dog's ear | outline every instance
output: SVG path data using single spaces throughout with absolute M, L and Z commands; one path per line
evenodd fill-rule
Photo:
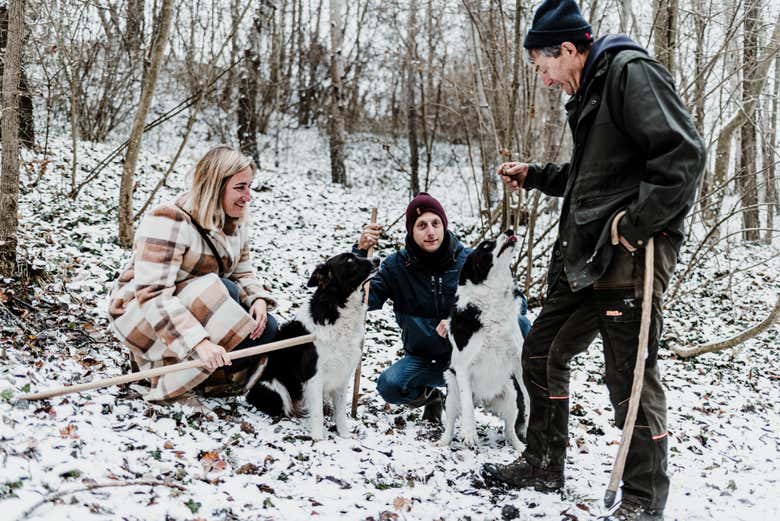
M 318 265 L 315 269 L 310 278 L 307 284 L 307 287 L 313 287 L 317 286 L 322 287 L 326 285 L 330 281 L 331 275 L 331 271 L 328 265 L 323 263 Z
M 461 269 L 459 277 L 459 285 L 463 286 L 468 281 L 472 279 L 475 265 L 475 256 L 473 252 L 468 255 Z

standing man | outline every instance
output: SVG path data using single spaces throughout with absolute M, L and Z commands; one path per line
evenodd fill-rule
M 523 44 L 546 87 L 561 87 L 571 98 L 566 104 L 568 122 L 573 136 L 573 155 L 567 164 L 504 163 L 497 172 L 511 189 L 538 189 L 548 195 L 562 197 L 559 231 L 548 274 L 548 295 L 523 347 L 523 375 L 531 400 L 526 452 L 516 461 L 507 465 L 485 464 L 482 474 L 488 482 L 544 490 L 562 489 L 568 432 L 570 360 L 600 333 L 604 346 L 606 380 L 618 427 L 624 426 L 631 389 L 640 325 L 645 244 L 655 238 L 653 304 L 648 353 L 639 410 L 623 476 L 622 503 L 608 520 L 662 520 L 668 494 L 666 404 L 657 364 L 658 341 L 662 330 L 662 300 L 684 236 L 684 219 L 693 204 L 697 182 L 705 164 L 705 147 L 675 89 L 670 73 L 637 44 L 624 35 L 609 35 L 593 41 L 590 28 L 574 0 L 546 0 L 538 9 Z M 614 234 L 620 241 L 614 247 L 610 238 Z
M 370 283 L 369 310 L 380 309 L 386 300 L 392 300 L 396 319 L 402 333 L 404 356 L 384 371 L 377 380 L 377 391 L 388 403 L 405 405 L 411 408 L 424 406 L 423 419 L 437 423 L 441 422 L 443 396 L 438 388 L 445 385 L 443 373 L 448 368 L 452 349 L 446 335 L 446 322 L 455 299 L 461 267 L 472 250 L 462 244 L 448 228 L 448 219 L 440 202 L 429 194 L 421 192 L 411 201 L 406 210 L 406 234 L 405 248 L 387 257 Z M 368 249 L 377 245 L 382 225 L 371 224 L 364 227 L 354 252 L 364 256 Z M 525 315 L 526 304 L 523 296 L 522 308 L 519 312 L 518 320 L 523 334 L 527 334 L 531 324 Z M 523 413 L 519 418 L 518 429 L 524 420 Z M 522 406 L 522 396 L 519 392 L 518 404 Z

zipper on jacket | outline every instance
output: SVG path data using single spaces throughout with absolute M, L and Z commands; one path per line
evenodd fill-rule
M 433 295 L 434 306 L 435 316 L 439 316 L 439 304 L 437 295 L 436 284 L 436 279 L 435 275 L 431 275 L 431 287 Z

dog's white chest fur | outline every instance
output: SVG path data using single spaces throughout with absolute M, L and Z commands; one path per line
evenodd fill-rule
M 316 337 L 314 343 L 318 357 L 315 376 L 305 383 L 304 392 L 304 403 L 309 412 L 310 429 L 313 439 L 324 438 L 323 415 L 323 405 L 326 400 L 332 403 L 337 430 L 341 437 L 349 437 L 346 414 L 348 387 L 361 356 L 361 342 L 365 332 L 365 315 L 367 306 L 363 303 L 361 291 L 355 291 L 350 295 L 344 307 L 339 309 L 339 316 L 333 324 L 318 324 L 313 321 L 308 305 L 301 309 L 296 318 Z
M 482 324 L 481 329 L 474 334 L 463 349 L 453 348 L 451 366 L 457 373 L 462 371 L 468 374 L 471 381 L 473 397 L 478 402 L 488 402 L 501 393 L 510 377 L 520 371 L 521 352 L 523 340 L 517 319 L 519 304 L 514 297 L 511 286 L 500 289 L 493 289 L 486 285 L 467 284 L 458 291 L 458 309 L 471 305 L 480 311 L 479 319 Z
M 445 373 L 448 392 L 445 405 L 446 417 L 445 431 L 439 443 L 446 446 L 453 438 L 455 421 L 460 416 L 463 438 L 466 444 L 472 446 L 476 445 L 475 405 L 480 404 L 497 413 L 504 419 L 504 431 L 507 441 L 519 451 L 521 447 L 518 431 L 524 436 L 528 407 L 524 406 L 521 413 L 518 404 L 518 397 L 527 405 L 527 394 L 522 383 L 521 361 L 523 338 L 518 322 L 519 301 L 515 298 L 508 256 L 501 258 L 501 241 L 494 249 L 492 265 L 478 267 L 486 277 L 463 278 L 457 292 L 457 305 L 451 316 L 449 337 L 453 348 L 450 367 Z M 522 414 L 518 428 L 516 424 L 519 414 Z M 471 255 L 480 255 L 484 252 L 475 252 Z
M 360 355 L 360 344 L 365 332 L 365 321 L 366 306 L 362 301 L 361 292 L 357 291 L 350 295 L 338 318 L 333 324 L 316 324 L 313 320 L 308 306 L 304 306 L 299 312 L 296 318 L 310 331 L 316 336 L 314 343 L 318 356 L 317 367 L 317 374 L 322 375 L 324 385 L 330 390 L 348 380 L 357 365 Z

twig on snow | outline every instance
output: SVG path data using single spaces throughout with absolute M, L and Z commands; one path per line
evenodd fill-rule
M 731 338 L 713 343 L 705 344 L 699 346 L 688 348 L 677 346 L 672 346 L 671 349 L 678 357 L 687 358 L 710 352 L 714 352 L 735 347 L 749 339 L 753 338 L 759 334 L 773 326 L 780 316 L 780 295 L 779 295 L 772 310 L 766 319 L 743 332 Z
M 186 491 L 186 487 L 170 482 L 151 480 L 137 480 L 135 481 L 126 481 L 110 483 L 94 483 L 81 488 L 57 492 L 42 499 L 30 507 L 19 516 L 16 521 L 21 521 L 27 518 L 39 507 L 49 502 L 54 501 L 68 495 L 103 488 L 137 486 L 164 486 L 176 489 L 182 491 Z

